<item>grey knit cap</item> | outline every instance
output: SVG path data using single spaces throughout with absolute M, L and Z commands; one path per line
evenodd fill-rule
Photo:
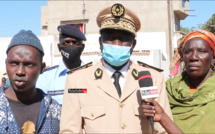
M 43 57 L 44 53 L 43 48 L 42 46 L 39 39 L 37 37 L 32 31 L 28 30 L 27 31 L 25 30 L 21 30 L 20 32 L 15 35 L 14 36 L 11 41 L 7 49 L 6 53 L 8 53 L 9 49 L 15 46 L 20 45 L 28 45 L 34 47 L 39 50 L 42 54 Z

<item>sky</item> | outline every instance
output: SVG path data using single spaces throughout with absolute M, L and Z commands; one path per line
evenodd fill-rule
M 198 29 L 198 24 L 203 24 L 209 20 L 212 16 L 214 13 L 215 15 L 215 0 L 190 0 L 189 5 L 189 9 L 193 9 L 196 11 L 189 11 L 189 14 L 192 15 L 196 15 L 195 17 L 191 16 L 186 17 L 184 21 L 183 19 L 181 22 L 181 26 L 183 27 L 187 27 L 189 28 L 193 27 L 197 27 Z
M 29 29 L 33 31 L 36 35 L 41 35 L 41 6 L 46 6 L 48 1 L 44 0 L 40 0 L 34 1 L 27 0 L 23 1 L 17 0 L 12 1 L 10 0 L 0 0 L 0 37 L 11 37 L 22 29 L 28 30 Z M 199 23 L 200 24 L 204 24 L 215 12 L 215 0 L 190 0 L 189 5 L 189 9 L 193 9 L 196 11 L 190 11 L 189 14 L 192 15 L 196 15 L 196 17 L 190 16 L 181 21 L 181 26 L 190 28 L 193 27 L 197 27 Z
M 31 1 L 26 1 L 28 0 L 22 1 L 19 0 L 15 1 L 7 0 L 4 1 L 0 0 L 0 37 L 12 37 L 22 29 L 28 30 L 32 30 L 36 35 L 41 35 L 41 6 L 45 6 L 47 5 L 47 1 L 43 0 Z

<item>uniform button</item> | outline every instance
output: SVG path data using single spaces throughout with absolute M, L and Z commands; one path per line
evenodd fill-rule
M 91 113 L 91 116 L 94 117 L 94 115 L 95 114 Z
M 124 124 L 122 124 L 121 127 L 123 129 L 125 129 L 126 125 Z
M 124 104 L 122 103 L 121 102 L 119 106 L 122 108 L 123 108 Z

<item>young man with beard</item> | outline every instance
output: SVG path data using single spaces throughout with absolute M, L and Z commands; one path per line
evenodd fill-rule
M 58 133 L 59 129 L 59 125 L 60 111 L 61 108 L 59 104 L 49 96 L 48 96 L 41 90 L 35 87 L 38 76 L 44 71 L 45 65 L 42 61 L 44 53 L 42 46 L 39 39 L 30 31 L 22 30 L 12 38 L 11 42 L 8 47 L 6 53 L 7 53 L 6 66 L 7 73 L 10 80 L 10 87 L 0 87 L 0 133 Z
M 62 104 L 63 97 L 63 93 L 65 86 L 67 71 L 68 71 L 84 64 L 83 63 L 80 58 L 81 54 L 83 51 L 85 46 L 82 41 L 86 41 L 85 35 L 80 31 L 77 27 L 69 25 L 60 25 L 59 27 L 58 25 L 59 37 L 59 41 L 58 48 L 63 58 L 63 61 L 57 66 L 47 69 L 44 73 L 40 75 L 38 80 L 36 86 L 37 87 L 41 89 L 46 93 L 50 94 L 54 99 L 58 101 L 59 104 Z
M 140 87 L 137 80 L 138 72 L 142 71 L 146 71 L 150 72 L 153 81 L 153 85 L 157 87 L 160 95 L 156 100 L 165 110 L 170 117 L 172 117 L 163 77 L 161 73 L 153 69 L 143 67 L 134 63 L 130 60 L 130 56 L 136 44 L 136 33 L 140 28 L 140 22 L 137 16 L 127 8 L 120 4 L 114 4 L 113 6 L 106 8 L 99 13 L 97 17 L 97 23 L 100 28 L 101 37 L 99 38 L 102 55 L 103 58 L 95 65 L 88 68 L 76 71 L 67 76 L 66 86 L 65 86 L 60 128 L 60 133 L 136 133 L 151 133 L 150 122 L 144 116 L 141 106 L 141 96 L 139 91 Z M 165 131 L 159 123 L 155 123 L 155 132 L 160 133 L 164 133 Z

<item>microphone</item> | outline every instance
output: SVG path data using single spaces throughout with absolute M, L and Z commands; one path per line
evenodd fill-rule
M 139 75 L 138 80 L 140 88 L 140 92 L 142 100 L 149 98 L 155 98 L 159 97 L 159 95 L 158 90 L 156 86 L 153 86 L 152 78 L 150 72 L 148 71 L 142 71 L 138 73 L 140 74 Z M 149 119 L 151 126 L 152 130 L 152 134 L 154 134 L 154 124 L 153 117 L 149 117 Z

